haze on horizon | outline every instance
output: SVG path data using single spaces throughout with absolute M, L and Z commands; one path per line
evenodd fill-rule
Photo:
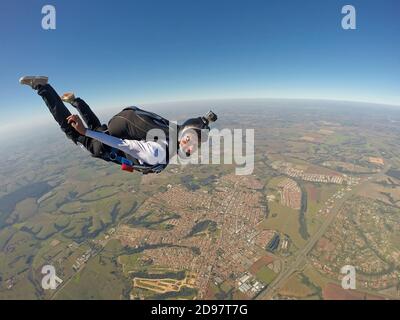
M 393 110 L 398 110 L 400 114 L 400 106 L 352 101 L 316 99 L 291 99 L 257 98 L 236 98 L 232 99 L 203 99 L 187 101 L 171 101 L 154 103 L 134 104 L 157 113 L 168 118 L 173 121 L 181 122 L 185 117 L 185 115 L 198 116 L 210 109 L 222 114 L 230 109 L 237 110 L 248 108 L 250 112 L 258 109 L 279 108 L 300 108 L 329 109 L 329 108 L 340 111 L 344 108 L 349 111 L 352 110 L 382 109 L 382 111 Z M 42 108 L 45 112 L 35 117 L 32 117 L 30 121 L 22 120 L 16 123 L 14 122 L 0 126 L 0 143 L 8 142 L 12 144 L 16 141 L 29 142 L 29 138 L 34 138 L 41 135 L 45 136 L 54 135 L 63 137 L 63 135 L 50 113 L 46 112 L 47 108 L 43 103 L 38 105 L 38 109 Z M 112 116 L 128 105 L 103 107 L 92 106 L 102 123 L 107 123 Z M 75 109 L 69 105 L 69 109 L 73 114 Z M 173 114 L 172 118 L 167 114 Z M 179 116 L 180 110 L 183 113 Z M 18 128 L 17 132 L 14 128 Z

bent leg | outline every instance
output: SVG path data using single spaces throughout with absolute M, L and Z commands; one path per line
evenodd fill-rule
M 81 135 L 67 122 L 67 117 L 71 115 L 69 111 L 63 103 L 56 91 L 48 84 L 44 85 L 38 85 L 37 89 L 38 93 L 42 98 L 53 116 L 60 126 L 61 130 L 65 133 L 67 137 L 76 143 Z
M 71 114 L 64 104 L 59 96 L 55 90 L 48 84 L 42 85 L 37 86 L 38 94 L 42 97 L 51 113 L 60 126 L 62 131 L 75 143 L 79 143 L 83 145 L 93 156 L 98 157 L 102 157 L 104 153 L 108 151 L 107 146 L 105 146 L 98 141 L 79 134 L 73 127 L 69 125 L 66 119 Z
M 76 98 L 73 102 L 72 104 L 79 112 L 81 116 L 89 128 L 91 130 L 95 130 L 100 127 L 101 127 L 101 124 L 98 118 L 94 113 L 89 106 L 84 100 L 80 98 Z

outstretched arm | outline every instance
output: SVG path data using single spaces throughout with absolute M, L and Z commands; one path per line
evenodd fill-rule
M 166 159 L 166 149 L 159 143 L 152 141 L 142 142 L 144 141 L 122 139 L 100 132 L 89 130 L 84 126 L 82 120 L 78 116 L 75 115 L 68 117 L 68 122 L 82 135 L 89 137 L 109 146 L 122 151 L 126 154 L 130 155 L 141 162 L 146 164 L 153 165 L 160 163 L 165 163 Z

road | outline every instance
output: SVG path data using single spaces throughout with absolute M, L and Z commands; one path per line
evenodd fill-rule
M 327 218 L 315 234 L 313 234 L 304 247 L 298 251 L 296 253 L 287 264 L 286 268 L 275 278 L 273 282 L 257 295 L 254 299 L 260 300 L 271 299 L 278 290 L 284 285 L 286 281 L 292 274 L 298 270 L 301 265 L 305 262 L 307 256 L 321 237 L 322 237 L 338 215 L 345 202 L 362 190 L 366 185 L 369 182 L 383 178 L 391 166 L 387 164 L 380 172 L 372 175 L 370 179 L 365 179 L 358 185 L 344 195 L 342 199 L 339 199 L 331 210 Z

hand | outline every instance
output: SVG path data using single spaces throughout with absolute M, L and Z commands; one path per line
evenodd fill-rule
M 82 135 L 86 135 L 86 131 L 87 129 L 78 115 L 71 115 L 67 117 L 67 121 L 76 131 Z

